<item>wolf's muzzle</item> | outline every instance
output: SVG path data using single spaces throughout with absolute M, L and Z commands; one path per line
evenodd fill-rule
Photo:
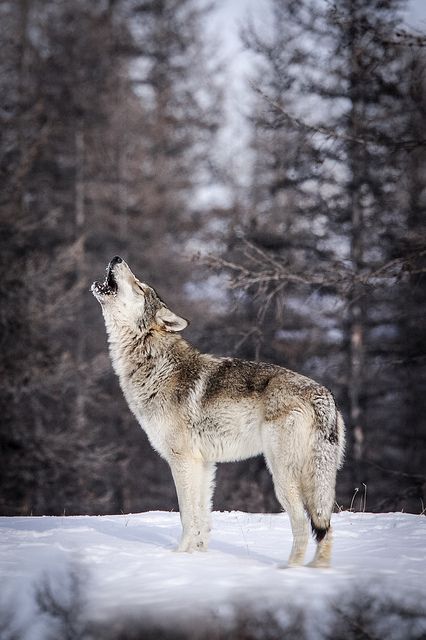
M 113 270 L 115 265 L 123 262 L 119 256 L 114 256 L 111 260 L 108 265 L 106 271 L 106 276 L 104 282 L 94 282 L 92 286 L 92 292 L 106 296 L 112 294 L 116 294 L 118 289 L 117 282 L 114 276 Z
M 112 258 L 109 264 L 109 268 L 112 269 L 117 264 L 121 263 L 122 261 L 121 257 L 117 256 L 116 256 Z

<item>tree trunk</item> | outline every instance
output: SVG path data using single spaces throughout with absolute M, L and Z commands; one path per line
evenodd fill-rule
M 364 410 L 362 405 L 364 360 L 365 316 L 362 287 L 357 281 L 357 277 L 361 274 L 363 267 L 363 229 L 364 215 L 361 194 L 364 178 L 364 168 L 367 162 L 365 147 L 353 142 L 349 144 L 350 194 L 350 221 L 351 225 L 350 242 L 350 256 L 353 273 L 353 281 L 349 298 L 349 361 L 348 390 L 350 431 L 352 438 L 354 464 L 353 465 L 353 478 L 356 484 L 361 481 L 361 465 L 364 457 L 365 421 Z M 356 11 L 352 6 L 351 10 L 350 39 L 350 90 L 351 108 L 349 124 L 349 133 L 354 139 L 359 136 L 365 116 L 362 97 L 363 79 L 358 59 L 360 52 L 357 45 L 357 22 Z
M 84 132 L 81 124 L 77 123 L 75 135 L 75 234 L 76 240 L 75 245 L 76 249 L 75 262 L 76 278 L 77 282 L 81 282 L 85 277 L 84 235 L 85 225 L 85 182 L 84 167 L 85 145 Z M 81 301 L 79 305 L 77 342 L 76 353 L 76 413 L 75 417 L 76 421 L 76 427 L 79 431 L 84 429 L 86 418 L 85 414 L 86 394 L 85 375 L 86 357 L 85 353 L 86 349 L 85 329 L 83 320 L 84 316 Z

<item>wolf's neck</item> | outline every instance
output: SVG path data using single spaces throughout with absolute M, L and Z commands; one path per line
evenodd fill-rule
M 128 381 L 140 384 L 144 378 L 155 376 L 165 377 L 172 374 L 175 367 L 179 360 L 179 353 L 189 347 L 184 340 L 175 334 L 161 333 L 157 331 L 136 332 L 130 329 L 122 329 L 117 333 L 113 330 L 108 332 L 109 349 L 114 369 L 122 382 Z

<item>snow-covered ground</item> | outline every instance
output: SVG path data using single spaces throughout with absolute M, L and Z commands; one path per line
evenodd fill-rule
M 334 540 L 333 569 L 323 570 L 306 568 L 282 569 L 291 547 L 291 533 L 287 514 L 214 513 L 210 549 L 208 553 L 182 554 L 172 552 L 180 533 L 179 515 L 175 513 L 151 512 L 131 515 L 94 517 L 0 517 L 0 639 L 39 640 L 70 638 L 145 638 L 143 632 L 123 633 L 122 628 L 173 630 L 172 634 L 161 637 L 220 638 L 281 638 L 304 638 L 362 637 L 349 635 L 353 625 L 365 630 L 366 637 L 402 639 L 426 638 L 426 516 L 399 513 L 377 514 L 342 512 L 333 516 Z M 335 624 L 345 624 L 349 632 L 337 637 Z M 310 543 L 307 560 L 313 555 L 314 545 Z

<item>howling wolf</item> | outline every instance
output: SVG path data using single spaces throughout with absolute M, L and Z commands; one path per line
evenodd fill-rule
M 262 453 L 272 475 L 277 498 L 289 515 L 293 534 L 293 543 L 288 566 L 302 565 L 308 540 L 307 512 L 318 547 L 310 566 L 321 567 L 329 566 L 332 544 L 330 519 L 334 504 L 336 473 L 342 462 L 344 445 L 344 425 L 331 393 L 313 380 L 279 366 L 202 354 L 179 335 L 188 323 L 169 309 L 152 288 L 138 279 L 119 256 L 109 262 L 105 282 L 94 282 L 91 290 L 101 305 L 106 327 L 112 363 L 129 406 L 147 435 L 152 445 L 170 466 L 177 492 L 182 528 L 178 551 L 207 550 L 216 463 L 245 459 Z

